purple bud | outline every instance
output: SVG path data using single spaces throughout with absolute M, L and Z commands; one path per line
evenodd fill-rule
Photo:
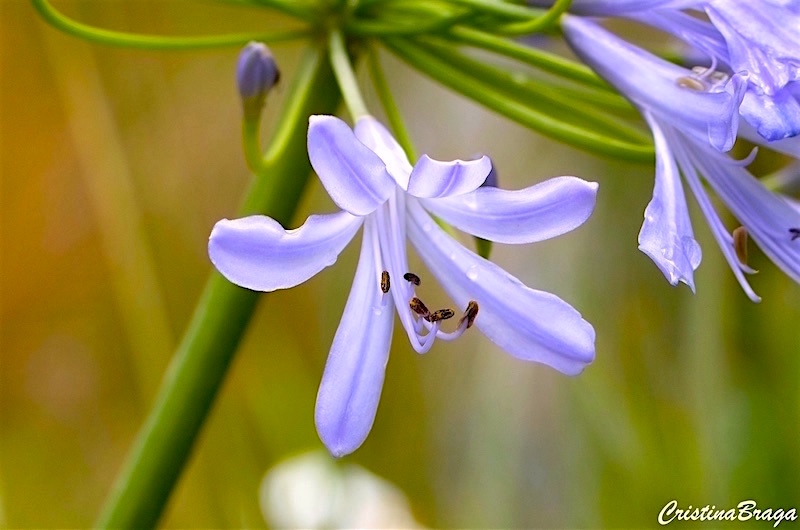
M 250 42 L 244 47 L 239 56 L 236 74 L 238 89 L 245 108 L 245 112 L 259 111 L 267 92 L 278 82 L 280 74 L 273 56 L 268 47 L 262 43 L 256 42 Z

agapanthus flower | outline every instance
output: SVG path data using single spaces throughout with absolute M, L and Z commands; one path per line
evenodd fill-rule
M 476 255 L 448 235 L 430 214 L 471 235 L 501 243 L 530 243 L 563 234 L 584 223 L 594 208 L 597 185 L 574 177 L 558 177 L 515 192 L 482 185 L 493 166 L 487 156 L 471 161 L 440 162 L 424 156 L 412 167 L 399 145 L 379 122 L 368 116 L 358 119 L 354 132 L 343 120 L 330 116 L 311 116 L 308 134 L 308 152 L 312 166 L 340 212 L 310 216 L 299 229 L 286 230 L 272 218 L 260 215 L 218 222 L 210 235 L 209 254 L 216 268 L 233 283 L 257 291 L 272 291 L 298 285 L 334 263 L 337 257 L 363 226 L 361 251 L 352 287 L 328 357 L 317 398 L 315 418 L 319 436 L 332 454 L 340 457 L 361 446 L 373 424 L 384 378 L 396 312 L 413 348 L 420 353 L 428 351 L 436 338 L 450 341 L 462 335 L 472 324 L 508 353 L 519 359 L 547 364 L 566 374 L 577 374 L 593 360 L 595 332 L 573 307 L 552 294 L 531 289 L 496 265 Z M 406 237 L 455 303 L 455 309 L 427 307 L 416 292 L 422 276 L 409 270 L 406 251 Z M 443 330 L 452 316 L 455 330 Z
M 708 57 L 708 73 L 715 71 L 739 74 L 746 82 L 746 90 L 740 110 L 743 118 L 766 140 L 774 141 L 800 134 L 800 3 L 796 0 L 702 0 L 573 0 L 571 12 L 583 15 L 625 17 L 659 28 L 677 37 Z
M 645 211 L 645 220 L 639 235 L 639 248 L 653 260 L 673 285 L 683 281 L 694 290 L 693 272 L 701 262 L 701 250 L 694 237 L 689 217 L 680 174 L 684 176 L 711 228 L 714 236 L 738 280 L 749 297 L 755 301 L 759 300 L 743 275 L 754 271 L 737 256 L 734 240 L 716 213 L 701 182 L 702 176 L 767 255 L 794 280 L 800 282 L 800 242 L 792 234 L 800 225 L 800 216 L 785 200 L 769 191 L 744 167 L 748 161 L 735 161 L 723 152 L 732 148 L 737 136 L 739 105 L 746 89 L 744 75 L 707 76 L 668 62 L 623 40 L 591 20 L 575 16 L 566 16 L 562 23 L 568 43 L 581 58 L 639 108 L 652 131 L 656 150 L 656 173 L 653 197 Z

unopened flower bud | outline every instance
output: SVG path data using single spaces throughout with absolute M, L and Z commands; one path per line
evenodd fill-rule
M 280 75 L 277 65 L 271 52 L 267 46 L 258 42 L 251 42 L 244 47 L 239 56 L 236 73 L 238 89 L 243 103 L 244 112 L 247 117 L 257 116 L 260 111 L 267 93 L 278 82 Z

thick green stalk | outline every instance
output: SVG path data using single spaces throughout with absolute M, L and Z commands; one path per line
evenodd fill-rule
M 96 524 L 105 528 L 151 528 L 156 525 L 189 455 L 252 314 L 259 293 L 232 285 L 215 272 L 208 281 L 191 322 L 165 376 L 154 406 L 139 433 Z M 266 213 L 285 224 L 291 219 L 310 171 L 306 150 L 307 117 L 313 113 L 332 113 L 339 100 L 339 93 L 324 53 L 316 49 L 307 53 L 301 64 L 270 148 L 263 162 L 267 168 L 251 187 L 240 214 Z

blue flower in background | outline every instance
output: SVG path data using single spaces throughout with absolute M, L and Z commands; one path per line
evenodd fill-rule
M 800 227 L 800 214 L 782 198 L 770 192 L 738 162 L 723 153 L 733 147 L 739 126 L 737 110 L 747 90 L 747 82 L 744 75 L 721 76 L 689 70 L 665 61 L 621 39 L 589 19 L 567 15 L 562 23 L 567 42 L 581 58 L 639 108 L 652 131 L 656 150 L 656 173 L 653 197 L 645 211 L 645 220 L 639 235 L 639 248 L 651 258 L 673 285 L 683 281 L 694 290 L 693 272 L 701 262 L 701 250 L 694 237 L 679 173 L 684 176 L 711 228 L 714 236 L 742 287 L 752 300 L 759 301 L 743 274 L 754 271 L 737 257 L 734 240 L 714 210 L 700 179 L 701 174 L 768 256 L 794 280 L 800 282 L 800 247 L 793 231 Z M 781 144 L 784 153 L 797 149 L 797 137 L 774 143 Z
M 594 208 L 597 185 L 574 177 L 559 177 L 515 192 L 482 185 L 492 169 L 490 160 L 440 162 L 423 155 L 413 168 L 395 139 L 372 117 L 361 117 L 352 131 L 342 120 L 331 116 L 312 116 L 309 124 L 308 147 L 310 162 L 333 201 L 342 209 L 338 213 L 310 216 L 300 228 L 288 231 L 270 217 L 256 216 L 218 222 L 210 235 L 209 255 L 216 268 L 232 282 L 252 290 L 269 291 L 297 286 L 332 264 L 363 225 L 361 252 L 353 284 L 328 359 L 317 398 L 316 423 L 319 435 L 332 454 L 340 457 L 357 449 L 367 437 L 374 420 L 383 383 L 396 311 L 413 348 L 420 353 L 428 351 L 436 338 L 454 340 L 473 324 L 491 340 L 518 359 L 545 363 L 567 374 L 578 374 L 594 357 L 594 329 L 568 304 L 552 294 L 531 289 L 499 267 L 462 246 L 439 227 L 431 214 L 474 236 L 501 243 L 519 244 L 544 240 L 572 230 L 585 222 Z M 429 311 L 416 295 L 417 275 L 409 275 L 406 250 L 406 238 L 463 313 L 454 331 L 442 331 L 442 322 L 456 314 L 450 309 Z
M 661 29 L 679 38 L 709 58 L 710 64 L 709 71 L 718 70 L 729 74 L 736 73 L 746 80 L 747 88 L 740 110 L 743 118 L 766 140 L 773 141 L 800 135 L 800 0 L 720 0 L 698 1 L 674 0 L 574 0 L 570 11 L 583 15 L 626 17 Z M 699 11 L 705 18 L 695 16 Z

